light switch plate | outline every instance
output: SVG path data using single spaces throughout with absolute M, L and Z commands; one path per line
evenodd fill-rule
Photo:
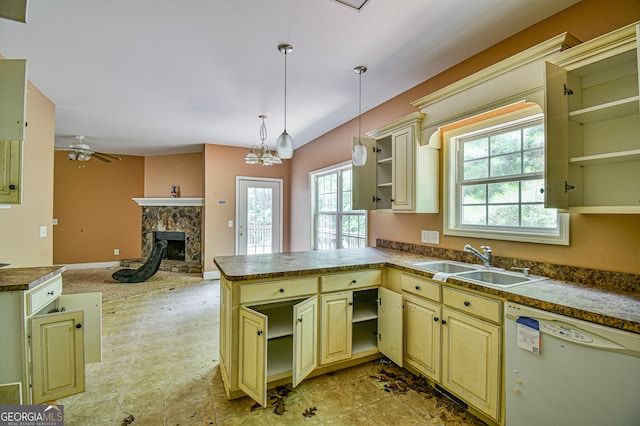
M 47 227 L 45 226 L 40 226 L 40 230 L 39 228 L 40 234 L 40 238 L 45 238 L 47 235 Z
M 435 244 L 439 244 L 439 232 L 437 231 L 428 231 L 428 243 Z
M 421 242 L 426 243 L 428 242 L 429 238 L 429 231 L 427 230 L 422 230 L 421 233 Z

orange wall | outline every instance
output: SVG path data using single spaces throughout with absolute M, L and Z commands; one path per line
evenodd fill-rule
M 144 188 L 144 197 L 170 197 L 171 188 L 174 186 L 179 186 L 179 197 L 202 197 L 203 193 L 203 152 L 198 153 L 184 154 L 175 155 L 153 156 L 145 157 Z
M 235 254 L 235 227 L 230 229 L 227 225 L 229 220 L 233 220 L 235 226 L 236 186 L 236 176 L 249 177 L 279 178 L 283 180 L 283 251 L 289 251 L 290 203 L 291 190 L 292 186 L 290 176 L 291 165 L 296 161 L 295 154 L 293 160 L 283 160 L 283 165 L 267 167 L 256 165 L 248 165 L 244 163 L 244 158 L 249 149 L 209 144 L 204 146 L 204 171 L 205 175 L 204 214 L 205 219 L 204 230 L 204 248 L 203 255 L 204 271 L 213 271 L 217 269 L 212 261 L 215 256 L 231 255 Z
M 410 103 L 432 92 L 536 44 L 564 32 L 568 32 L 583 41 L 640 20 L 640 3 L 636 0 L 618 0 L 603 2 L 599 0 L 584 0 L 579 3 L 543 21 L 472 57 L 364 114 L 362 118 L 362 128 L 368 130 L 382 126 L 416 110 Z M 441 236 L 439 247 L 461 250 L 465 243 L 491 245 L 496 256 L 505 256 L 575 266 L 640 274 L 640 215 L 575 215 L 571 216 L 571 243 L 569 247 L 455 237 Z M 291 229 L 291 247 L 293 251 L 308 250 L 310 246 L 310 198 L 308 175 L 310 171 L 348 160 L 350 156 L 352 137 L 357 134 L 357 122 L 352 120 L 295 151 L 292 173 L 292 208 L 296 213 Z M 377 238 L 420 244 L 420 230 L 425 229 L 442 231 L 442 214 L 396 214 L 384 212 L 370 212 L 369 217 L 369 245 L 374 245 Z
M 13 205 L 9 208 L 0 208 L 0 263 L 8 263 L 13 267 L 48 266 L 52 264 L 53 254 L 52 219 L 53 177 L 53 154 L 55 127 L 55 105 L 37 88 L 33 84 L 27 83 L 26 120 L 28 124 L 23 145 L 22 178 L 22 201 L 20 205 Z M 46 237 L 40 238 L 40 226 L 46 227 Z
M 58 151 L 54 157 L 54 188 L 53 217 L 58 219 L 58 225 L 54 225 L 54 264 L 65 264 L 116 261 L 129 258 L 137 258 L 141 256 L 141 209 L 132 198 L 142 197 L 144 193 L 144 157 L 132 156 L 119 156 L 122 160 L 105 163 L 95 158 L 87 162 L 69 161 L 65 151 Z M 120 250 L 120 255 L 113 255 L 116 248 Z

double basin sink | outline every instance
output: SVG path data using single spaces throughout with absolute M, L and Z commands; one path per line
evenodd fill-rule
M 528 275 L 528 274 L 506 271 L 499 268 L 487 267 L 459 262 L 451 261 L 429 261 L 427 262 L 421 262 L 411 265 L 415 268 L 427 271 L 434 274 L 434 279 L 438 279 L 444 281 L 451 275 L 460 280 L 496 288 L 507 288 L 548 279 L 545 277 Z

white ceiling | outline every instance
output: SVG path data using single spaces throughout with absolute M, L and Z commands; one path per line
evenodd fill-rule
M 287 57 L 287 129 L 297 148 L 358 115 L 358 75 L 352 71 L 355 66 L 366 65 L 369 69 L 362 77 L 362 104 L 363 112 L 376 106 L 498 42 L 571 5 L 577 0 L 370 0 L 360 12 L 331 0 L 29 0 L 26 24 L 0 19 L 0 53 L 7 58 L 28 58 L 28 78 L 56 104 L 56 146 L 68 146 L 76 135 L 84 135 L 93 149 L 104 152 L 134 155 L 156 155 L 199 151 L 202 143 L 249 147 L 259 143 L 259 114 L 267 114 L 268 143 L 272 146 L 284 127 L 284 55 L 277 50 L 278 43 L 289 43 L 295 48 Z

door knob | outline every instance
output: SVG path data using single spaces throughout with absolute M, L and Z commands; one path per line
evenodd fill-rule
M 75 327 L 78 329 L 82 328 L 82 326 L 79 322 Z

